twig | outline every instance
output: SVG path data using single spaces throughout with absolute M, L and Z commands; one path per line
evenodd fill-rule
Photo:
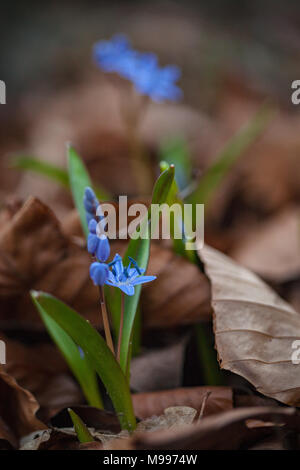
M 114 355 L 115 355 L 114 347 L 110 329 L 110 326 L 108 316 L 105 301 L 103 285 L 99 287 L 100 295 L 100 300 L 102 315 L 104 330 L 105 334 L 106 342 L 108 346 Z
M 205 407 L 208 399 L 211 394 L 211 391 L 207 391 L 205 395 L 202 402 L 200 411 L 198 421 L 199 421 L 203 418 L 204 412 Z
M 121 346 L 123 329 L 124 321 L 124 314 L 125 300 L 125 296 L 123 292 L 122 293 L 122 298 L 121 309 L 121 313 L 120 324 L 118 341 L 117 354 L 117 359 L 120 363 L 120 358 Z

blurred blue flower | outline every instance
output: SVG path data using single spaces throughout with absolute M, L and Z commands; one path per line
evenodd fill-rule
M 93 281 L 95 285 L 102 286 L 107 282 L 109 275 L 109 270 L 108 265 L 104 263 L 94 262 L 93 262 L 90 267 L 90 276 Z
M 149 96 L 154 101 L 160 102 L 165 100 L 176 101 L 182 97 L 182 90 L 174 84 L 180 76 L 180 69 L 175 66 L 167 66 L 162 68 L 149 64 L 142 68 L 135 78 L 134 82 L 136 90 L 141 94 Z
M 86 187 L 85 190 L 83 200 L 84 207 L 86 212 L 86 217 L 88 225 L 90 221 L 95 218 L 97 209 L 99 202 L 94 192 L 90 187 Z
M 180 68 L 171 65 L 164 67 L 159 67 L 156 54 L 150 53 L 141 53 L 132 49 L 130 44 L 126 37 L 121 35 L 116 35 L 109 41 L 100 41 L 95 44 L 93 52 L 94 58 L 99 67 L 108 72 L 114 72 L 131 81 L 139 94 L 149 96 L 152 100 L 160 102 L 166 100 L 176 101 L 182 97 L 182 90 L 174 83 L 180 78 Z
M 141 275 L 146 271 L 139 267 L 135 260 L 129 257 L 130 261 L 128 266 L 124 268 L 121 256 L 118 254 L 116 254 L 113 261 L 108 265 L 111 266 L 111 271 L 109 271 L 108 279 L 106 280 L 106 284 L 112 286 L 117 287 L 123 291 L 126 294 L 130 296 L 134 295 L 135 289 L 133 288 L 137 285 L 145 283 L 150 282 L 156 279 L 156 276 L 145 276 Z M 130 267 L 133 265 L 135 267 Z
M 94 59 L 99 66 L 106 72 L 115 72 L 119 73 L 120 64 L 122 59 L 127 56 L 127 54 L 131 55 L 131 50 L 129 42 L 124 35 L 116 35 L 110 40 L 102 40 L 98 42 L 94 45 L 93 52 Z
M 87 241 L 87 246 L 88 252 L 94 256 L 101 262 L 106 262 L 109 257 L 110 253 L 110 246 L 108 238 L 104 234 L 100 235 L 97 234 L 97 222 L 95 219 L 91 219 L 89 223 L 89 233 Z

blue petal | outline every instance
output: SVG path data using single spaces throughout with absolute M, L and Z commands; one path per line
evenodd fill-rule
M 88 236 L 87 242 L 87 246 L 88 252 L 92 254 L 93 255 L 95 255 L 98 245 L 99 240 L 97 236 L 94 234 L 90 233 Z
M 110 254 L 110 245 L 107 237 L 103 238 L 98 238 L 98 242 L 96 250 L 96 255 L 97 259 L 101 262 L 105 262 L 108 258 Z
M 126 295 L 130 296 L 134 295 L 135 291 L 133 286 L 131 285 L 120 285 L 116 286 L 119 287 Z
M 116 282 L 116 280 L 112 272 L 110 270 L 109 273 L 108 280 L 113 286 Z
M 90 276 L 93 281 L 95 285 L 99 285 L 101 286 L 105 284 L 108 278 L 109 272 L 108 266 L 106 264 L 102 263 L 95 262 L 91 264 L 90 269 Z
M 109 264 L 112 266 L 113 266 L 115 276 L 117 277 L 115 278 L 119 278 L 119 277 L 123 272 L 124 268 L 123 266 L 122 257 L 118 254 L 116 254 L 114 258 L 112 263 Z
M 92 203 L 97 206 L 99 203 L 99 202 L 94 192 L 91 187 L 86 187 L 85 189 L 84 196 L 86 199 Z
M 93 202 L 87 199 L 85 195 L 83 201 L 84 204 L 84 207 L 87 212 L 95 213 L 96 215 L 96 209 Z
M 89 232 L 93 233 L 91 234 L 96 234 L 97 225 L 97 221 L 95 219 L 91 219 L 88 225 Z
M 150 282 L 156 279 L 156 276 L 141 276 L 132 281 L 132 285 L 134 286 L 136 285 L 145 283 Z

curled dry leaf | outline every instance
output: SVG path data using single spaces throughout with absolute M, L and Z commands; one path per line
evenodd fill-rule
M 29 198 L 22 208 L 6 223 L 0 234 L 0 305 L 1 309 L 0 324 L 3 329 L 30 329 L 41 327 L 41 323 L 30 298 L 28 294 L 29 289 L 34 288 L 44 290 L 53 293 L 72 304 L 76 303 L 75 298 L 87 281 L 87 275 L 84 268 L 88 261 L 84 253 L 67 239 L 62 233 L 58 222 L 51 210 L 37 199 Z
M 36 413 L 39 409 L 39 405 L 33 395 L 27 390 L 23 388 L 17 383 L 15 379 L 4 371 L 3 366 L 0 366 L 0 439 L 4 439 L 10 442 L 13 446 L 17 446 L 19 438 L 33 431 L 44 429 L 45 425 L 36 417 Z
M 300 212 L 298 208 L 294 207 L 290 207 L 268 220 L 261 226 L 256 228 L 250 232 L 248 236 L 243 237 L 231 254 L 234 259 L 242 265 L 268 280 L 275 282 L 284 282 L 295 278 L 299 278 L 300 270 Z
M 172 390 L 168 390 L 145 393 L 135 394 L 133 396 L 133 403 L 136 416 L 141 419 L 145 419 L 149 417 L 161 415 L 166 408 L 178 406 L 185 406 L 193 408 L 200 412 L 202 403 L 208 392 L 210 393 L 206 401 L 204 412 L 204 416 L 221 412 L 232 408 L 232 389 L 229 387 L 215 387 L 193 387 L 179 388 Z
M 24 437 L 21 441 L 21 445 L 20 450 L 79 450 L 79 442 L 75 433 L 73 429 L 69 428 L 59 429 L 54 428 L 50 428 L 42 431 L 30 434 Z
M 68 366 L 59 352 L 56 347 L 48 344 L 40 344 L 29 346 L 23 344 L 17 341 L 9 339 L 0 334 L 0 338 L 5 341 L 6 347 L 6 363 L 3 367 L 6 372 L 17 380 L 18 384 L 33 393 L 40 406 L 38 413 L 39 418 L 46 422 L 58 410 L 64 407 L 83 402 L 83 396 L 77 384 L 68 373 Z
M 255 386 L 260 393 L 290 405 L 298 406 L 300 402 L 300 378 L 298 366 L 292 363 L 293 342 L 300 339 L 300 315 L 255 275 L 216 250 L 206 246 L 199 253 L 212 284 L 212 306 L 214 310 L 214 327 L 217 350 L 221 367 L 229 370 L 244 377 Z
M 205 418 L 196 424 L 185 426 L 175 430 L 171 429 L 150 433 L 136 433 L 127 443 L 128 449 L 137 449 L 174 450 L 178 449 L 185 450 L 216 450 L 245 448 L 262 438 L 269 435 L 273 435 L 278 436 L 281 432 L 282 440 L 285 436 L 287 430 L 299 432 L 300 428 L 299 412 L 291 408 L 288 409 L 267 407 L 259 407 L 255 408 L 246 408 L 236 409 Z M 260 420 L 260 426 L 248 428 L 246 420 L 250 420 Z M 110 443 L 110 449 L 118 449 L 119 441 L 117 440 Z M 266 422 L 266 426 L 261 425 L 262 420 Z

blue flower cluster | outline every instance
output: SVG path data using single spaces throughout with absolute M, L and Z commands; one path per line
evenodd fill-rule
M 126 294 L 130 296 L 134 295 L 136 285 L 146 283 L 156 279 L 156 276 L 142 276 L 145 270 L 139 267 L 135 260 L 129 257 L 129 266 L 124 267 L 122 259 L 120 255 L 116 254 L 112 262 L 108 264 L 105 264 L 110 254 L 110 247 L 108 238 L 103 234 L 97 235 L 97 222 L 96 218 L 99 211 L 99 203 L 92 189 L 87 187 L 84 196 L 84 205 L 89 229 L 89 233 L 87 243 L 88 252 L 97 259 L 90 265 L 90 276 L 95 285 L 102 286 L 106 284 L 120 289 Z
M 182 90 L 174 83 L 179 79 L 181 72 L 177 66 L 171 65 L 160 67 L 158 63 L 157 56 L 153 53 L 142 53 L 131 48 L 131 46 L 127 38 L 122 35 L 116 35 L 110 40 L 101 40 L 94 45 L 93 54 L 95 60 L 98 66 L 106 72 L 113 72 L 130 81 L 134 84 L 136 90 L 139 94 L 148 96 L 154 101 L 160 102 L 165 100 L 176 101 L 182 97 Z

